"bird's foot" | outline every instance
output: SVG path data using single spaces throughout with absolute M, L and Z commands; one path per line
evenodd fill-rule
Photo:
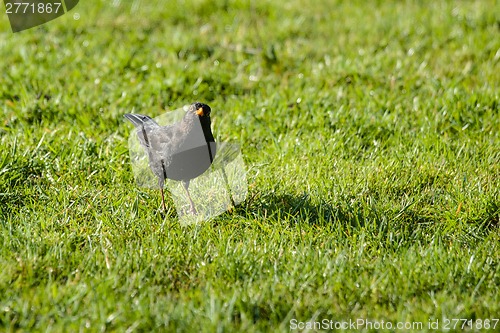
M 192 215 L 197 215 L 198 213 L 195 207 L 193 206 L 192 205 L 189 211 Z

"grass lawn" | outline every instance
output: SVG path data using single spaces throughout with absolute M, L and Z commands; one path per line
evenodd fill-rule
M 423 323 L 412 331 L 433 331 L 429 323 L 438 321 L 438 330 L 462 331 L 452 319 L 469 319 L 468 331 L 499 332 L 500 295 L 500 3 L 496 1 L 250 1 L 117 1 L 82 1 L 70 13 L 44 25 L 13 35 L 3 7 L 0 17 L 0 331 L 76 331 L 283 332 L 307 330 L 307 325 L 367 320 L 373 324 L 346 328 L 351 331 L 411 331 L 396 328 L 397 323 Z M 211 104 L 214 135 L 221 141 L 240 143 L 248 169 L 249 198 L 234 210 L 204 223 L 180 227 L 171 198 L 166 213 L 162 212 L 159 190 L 136 187 L 126 144 L 133 127 L 122 116 L 132 111 L 156 116 L 197 100 Z M 378 327 L 383 320 L 394 326 Z

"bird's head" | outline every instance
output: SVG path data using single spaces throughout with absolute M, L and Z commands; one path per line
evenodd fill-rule
M 208 118 L 210 117 L 211 109 L 208 105 L 202 103 L 196 102 L 191 105 L 188 111 L 188 112 L 195 113 L 198 117 L 203 118 Z
M 187 126 L 191 126 L 196 123 L 195 119 L 198 119 L 204 134 L 205 138 L 207 142 L 214 141 L 213 135 L 211 131 L 211 120 L 210 116 L 211 112 L 211 108 L 207 105 L 203 103 L 195 102 L 189 106 L 188 110 L 184 118 L 184 122 Z

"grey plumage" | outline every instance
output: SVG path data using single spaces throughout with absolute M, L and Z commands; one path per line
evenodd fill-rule
M 202 103 L 192 103 L 181 121 L 172 125 L 164 126 L 159 125 L 149 116 L 137 114 L 126 114 L 125 117 L 135 125 L 139 142 L 148 155 L 150 168 L 157 178 L 161 191 L 163 208 L 165 209 L 163 186 L 166 178 L 181 181 L 184 187 L 191 206 L 191 212 L 196 214 L 196 209 L 188 190 L 190 180 L 196 178 L 209 168 L 216 154 L 216 144 L 211 130 L 210 107 Z

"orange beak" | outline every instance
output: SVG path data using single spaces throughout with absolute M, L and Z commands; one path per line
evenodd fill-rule
M 199 116 L 203 116 L 204 114 L 203 108 L 201 106 L 198 110 L 197 108 L 196 114 Z

